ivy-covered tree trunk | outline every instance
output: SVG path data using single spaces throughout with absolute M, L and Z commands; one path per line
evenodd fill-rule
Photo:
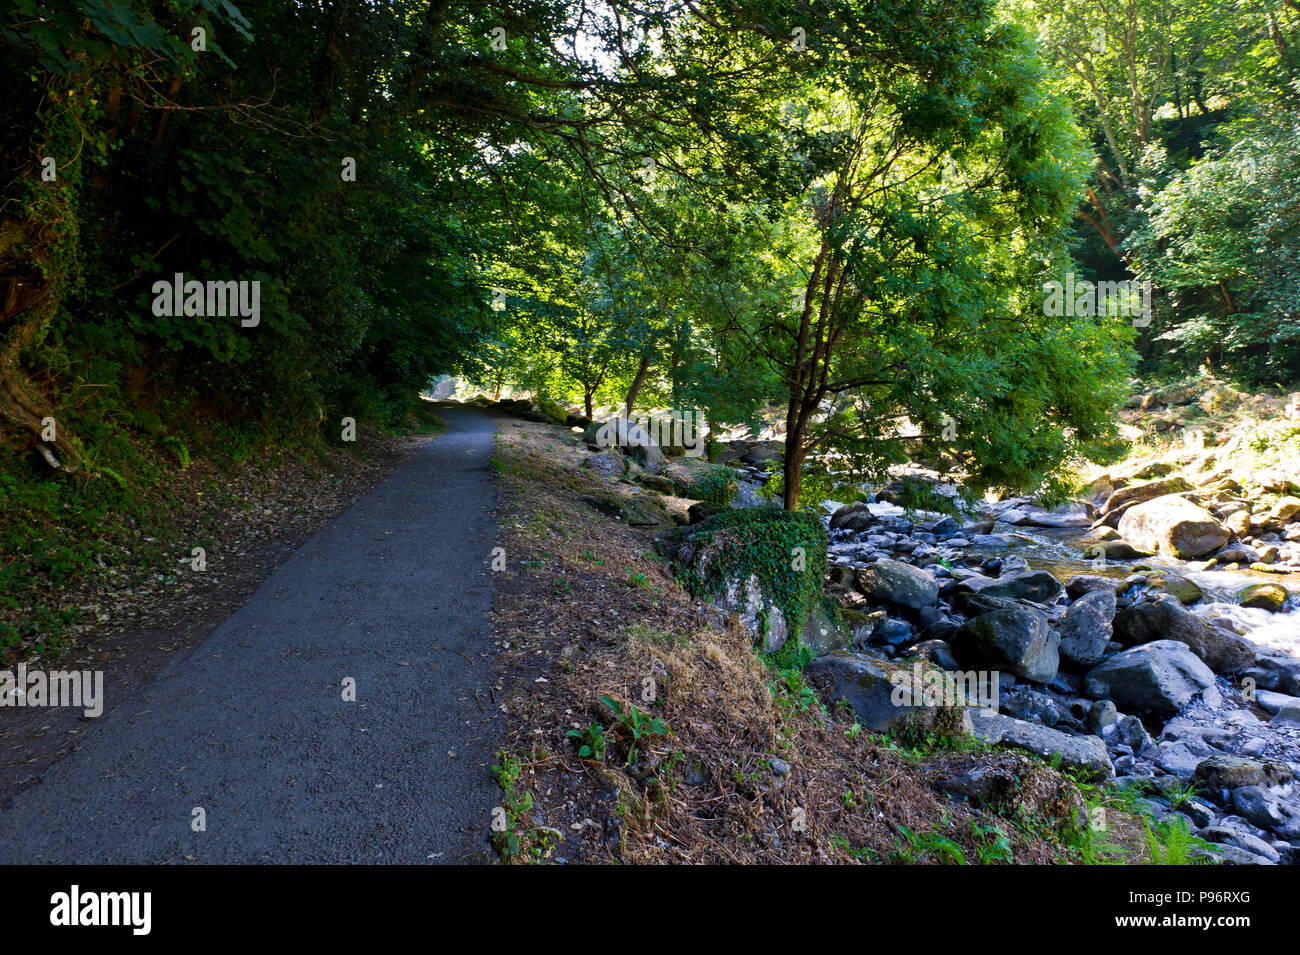
M 66 280 L 66 268 L 59 247 L 75 236 L 75 218 L 70 210 L 69 187 L 56 182 L 46 183 L 33 180 L 24 183 L 34 197 L 22 205 L 18 214 L 0 219 L 0 415 L 8 429 L 23 434 L 51 466 L 72 473 L 79 469 L 80 459 L 63 426 L 53 415 L 51 407 L 21 365 L 22 352 L 36 342 L 59 308 Z

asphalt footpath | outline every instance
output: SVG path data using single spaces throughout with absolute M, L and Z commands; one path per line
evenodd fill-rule
M 301 547 L 193 651 L 170 661 L 155 678 L 123 699 L 114 700 L 111 672 L 104 676 L 108 711 L 87 725 L 80 744 L 0 812 L 0 863 L 263 863 L 414 864 L 489 861 L 491 813 L 501 794 L 490 774 L 496 742 L 491 694 L 490 565 L 496 534 L 491 464 L 493 421 L 476 411 L 447 410 L 449 429 Z

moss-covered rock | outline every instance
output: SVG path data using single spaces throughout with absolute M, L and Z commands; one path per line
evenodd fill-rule
M 656 542 L 657 551 L 677 564 L 680 577 L 694 596 L 722 601 L 729 608 L 745 614 L 738 602 L 748 605 L 755 585 L 766 607 L 780 611 L 779 620 L 768 609 L 760 612 L 756 633 L 771 650 L 771 640 L 766 639 L 775 624 L 798 630 L 788 635 L 796 637 L 821 597 L 827 568 L 827 533 L 815 516 L 772 509 L 729 510 L 687 527 L 679 528 Z
M 738 493 L 739 485 L 734 469 L 723 465 L 708 464 L 676 476 L 677 493 L 682 497 L 721 506 L 727 505 Z
M 660 528 L 673 525 L 673 521 L 667 509 L 657 501 L 646 497 L 611 496 L 606 498 L 590 498 L 587 502 L 601 512 L 634 527 Z
M 537 409 L 552 423 L 559 425 L 565 425 L 570 415 L 569 411 L 554 401 L 544 397 L 537 401 Z
M 1045 826 L 1067 839 L 1081 834 L 1089 822 L 1085 803 L 1077 787 L 1065 776 L 1027 757 L 1011 753 L 985 754 L 960 753 L 947 757 L 935 763 L 930 782 L 935 789 L 967 801 L 972 805 L 1031 826 Z
M 1266 582 L 1245 587 L 1239 594 L 1239 600 L 1242 606 L 1246 607 L 1259 608 L 1274 612 L 1280 611 L 1288 598 L 1288 594 L 1284 587 Z

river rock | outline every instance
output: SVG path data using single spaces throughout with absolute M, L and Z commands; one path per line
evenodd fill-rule
M 1097 543 L 1088 545 L 1083 552 L 1083 557 L 1092 560 L 1132 561 L 1155 554 L 1154 550 L 1138 548 L 1128 541 L 1119 536 L 1115 538 L 1101 541 Z
M 995 578 L 977 576 L 971 577 L 962 582 L 959 589 L 987 596 L 1003 597 L 1024 599 L 1039 603 L 1048 603 L 1062 592 L 1062 585 L 1047 571 L 1023 571 Z
M 1125 714 L 1118 717 L 1116 724 L 1116 730 L 1115 741 L 1117 745 L 1122 744 L 1128 746 L 1134 755 L 1142 755 L 1153 743 L 1150 736 L 1139 718 L 1130 714 Z
M 1178 599 L 1180 603 L 1186 606 L 1194 604 L 1204 596 L 1204 592 L 1198 584 L 1186 577 L 1171 571 L 1160 571 L 1151 578 L 1152 583 L 1163 587 L 1164 591 Z
M 1021 526 L 1033 526 L 1054 528 L 1077 527 L 1087 527 L 1091 522 L 1086 505 L 1078 502 L 1072 502 L 1060 508 L 1049 510 L 1027 503 L 1003 511 L 999 516 L 1002 521 Z
M 1087 673 L 1083 689 L 1089 697 L 1110 699 L 1126 711 L 1149 713 L 1158 716 L 1173 716 L 1199 694 L 1213 709 L 1223 704 L 1211 671 L 1184 643 L 1172 640 L 1158 640 L 1112 655 Z
M 1262 647 L 1256 651 L 1255 665 L 1243 671 L 1242 677 L 1254 679 L 1256 686 L 1294 696 L 1300 696 L 1300 659 L 1276 648 Z
M 1287 523 L 1300 514 L 1300 498 L 1288 495 L 1279 499 L 1270 512 L 1270 519 L 1282 523 Z
M 878 561 L 866 567 L 859 569 L 856 576 L 858 589 L 869 599 L 916 609 L 936 604 L 940 588 L 936 580 L 924 570 L 898 561 L 885 559 Z
M 1288 598 L 1288 593 L 1286 589 L 1276 584 L 1268 583 L 1261 583 L 1245 587 L 1238 595 L 1238 601 L 1243 606 L 1264 609 L 1274 613 L 1280 611 Z
M 1278 760 L 1252 758 L 1228 755 L 1214 755 L 1199 763 L 1194 774 L 1196 779 L 1203 784 L 1211 795 L 1219 790 L 1231 790 L 1246 786 L 1258 786 L 1269 787 L 1283 784 L 1294 780 L 1294 773 L 1287 764 Z
M 1089 781 L 1102 781 L 1114 775 L 1114 769 L 1103 741 L 1095 736 L 1075 736 L 1038 724 L 1001 715 L 972 710 L 970 714 L 975 736 L 991 744 L 999 743 L 1020 748 L 1046 759 L 1059 756 L 1062 765 L 1077 770 Z
M 942 761 L 930 782 L 931 786 L 941 792 L 968 800 L 975 806 L 999 814 L 1023 813 L 1027 818 L 1044 821 L 1056 831 L 1083 832 L 1088 822 L 1086 806 L 1079 791 L 1067 777 L 1026 756 L 1008 752 L 990 754 L 953 754 Z
M 1078 668 L 1089 669 L 1102 661 L 1107 643 L 1112 639 L 1112 620 L 1116 611 L 1116 599 L 1113 589 L 1101 589 L 1080 597 L 1067 610 L 1058 627 L 1060 637 L 1059 650 L 1061 658 Z
M 835 511 L 830 520 L 829 529 L 834 530 L 844 529 L 859 533 L 865 532 L 875 523 L 876 519 L 865 502 L 855 502 L 844 506 Z
M 1107 499 L 1100 509 L 1104 516 L 1126 505 L 1139 504 L 1162 496 L 1192 490 L 1192 485 L 1182 477 L 1173 477 L 1165 479 L 1152 481 L 1143 484 L 1129 485 L 1114 491 Z
M 1059 666 L 1059 635 L 1049 627 L 1046 614 L 1030 607 L 1009 603 L 978 615 L 967 621 L 953 636 L 952 649 L 958 660 L 975 668 L 1007 670 L 1030 682 L 1047 683 L 1053 679 Z
M 1238 539 L 1249 535 L 1251 526 L 1249 509 L 1242 509 L 1227 515 L 1224 519 L 1224 524 Z
M 958 669 L 958 665 L 949 645 L 944 639 L 932 638 L 924 640 L 910 648 L 911 653 L 947 671 L 954 671 Z
M 1220 825 L 1207 827 L 1197 834 L 1207 841 L 1225 846 L 1230 846 L 1255 856 L 1261 857 L 1275 864 L 1279 859 L 1279 854 L 1276 849 L 1254 835 Z
M 916 685 L 916 668 L 851 653 L 834 652 L 817 658 L 805 668 L 805 674 L 831 698 L 844 700 L 850 704 L 863 727 L 874 732 L 886 732 L 913 716 L 924 724 L 949 723 L 955 720 L 962 731 L 970 733 L 972 726 L 964 700 L 949 700 L 953 704 L 947 707 L 926 702 L 930 687 Z M 960 710 L 954 718 L 953 709 Z
M 1264 787 L 1251 785 L 1238 788 L 1232 791 L 1232 809 L 1253 825 L 1270 831 L 1287 840 L 1300 840 L 1300 807 L 1292 802 L 1286 802 Z
M 1193 559 L 1217 550 L 1231 540 L 1233 534 L 1209 512 L 1177 495 L 1165 495 L 1142 503 L 1128 510 L 1119 521 L 1118 530 L 1124 538 L 1138 548 L 1156 551 L 1181 559 Z
M 1175 640 L 1185 644 L 1214 671 L 1220 673 L 1234 673 L 1255 662 L 1255 648 L 1249 641 L 1233 633 L 1214 627 L 1182 606 L 1176 598 L 1167 594 L 1158 594 L 1118 611 L 1113 620 L 1114 637 L 1120 643 L 1128 647 L 1149 643 L 1154 640 Z
M 1269 721 L 1271 725 L 1300 727 L 1300 700 L 1281 705 Z
M 1189 850 L 1188 858 L 1198 864 L 1221 865 L 1272 865 L 1276 863 L 1265 857 L 1225 843 L 1206 846 L 1196 846 Z
M 1117 580 L 1114 578 L 1095 575 L 1077 575 L 1069 580 L 1065 587 L 1066 594 L 1072 600 L 1077 600 L 1085 594 L 1100 590 L 1109 590 L 1113 595 L 1116 591 Z

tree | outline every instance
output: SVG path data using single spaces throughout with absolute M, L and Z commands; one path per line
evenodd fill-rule
M 755 219 L 755 248 L 773 239 L 771 279 L 800 277 L 803 291 L 794 304 L 761 304 L 748 331 L 755 353 L 777 370 L 786 400 L 784 506 L 796 509 L 806 460 L 811 453 L 843 459 L 877 473 L 923 446 L 944 446 L 960 459 L 971 486 L 1035 487 L 1072 453 L 1101 448 L 1110 436 L 1108 405 L 1121 383 L 1125 363 L 1104 358 L 1107 348 L 1119 351 L 1126 332 L 1116 324 L 1085 317 L 1064 327 L 1045 316 L 1039 289 L 1050 268 L 1033 258 L 1061 256 L 1062 231 L 1083 173 L 1080 152 L 1065 105 L 1045 94 L 1043 69 L 1018 31 L 986 20 L 937 24 L 938 34 L 918 34 L 918 61 L 887 84 L 865 74 L 843 94 L 805 100 L 806 123 L 792 139 L 802 147 L 808 171 L 805 192 L 781 210 L 784 228 Z M 1043 390 L 1033 394 L 1022 387 L 1030 380 Z

